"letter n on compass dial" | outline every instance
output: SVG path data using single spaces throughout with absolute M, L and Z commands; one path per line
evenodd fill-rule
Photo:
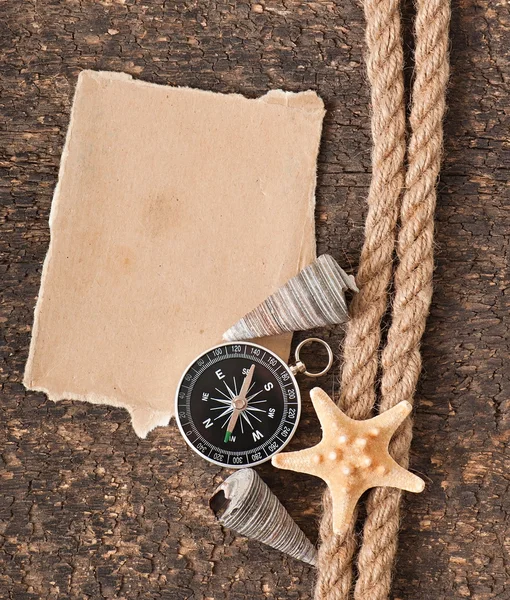
M 298 424 L 301 410 L 301 400 L 298 386 L 287 365 L 276 355 L 267 349 L 255 344 L 245 342 L 223 344 L 209 350 L 196 358 L 184 373 L 176 393 L 176 420 L 183 437 L 191 448 L 208 461 L 231 468 L 251 466 L 267 461 L 284 447 L 292 437 Z

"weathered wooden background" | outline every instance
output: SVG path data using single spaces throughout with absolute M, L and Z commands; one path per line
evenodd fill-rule
M 246 94 L 252 98 L 274 88 L 293 90 L 316 89 L 328 108 L 320 157 L 316 215 L 319 251 L 329 251 L 347 267 L 355 269 L 361 245 L 367 188 L 370 178 L 369 98 L 362 57 L 364 28 L 362 10 L 356 1 L 267 0 L 258 4 L 234 0 L 102 0 L 1 0 L 0 49 L 1 91 L 1 292 L 2 352 L 0 538 L 0 598 L 29 599 L 286 599 L 310 599 L 314 571 L 269 549 L 222 531 L 209 514 L 206 498 L 225 473 L 191 454 L 174 426 L 157 429 L 144 441 L 137 439 L 123 410 L 71 402 L 51 403 L 42 394 L 26 393 L 20 382 L 28 349 L 32 314 L 49 237 L 48 217 L 77 74 L 84 68 L 122 70 L 149 81 Z M 419 392 L 412 466 L 429 480 L 425 494 L 407 497 L 393 596 L 400 599 L 509 599 L 508 570 L 509 459 L 507 454 L 510 383 L 509 343 L 510 137 L 510 16 L 507 1 L 456 1 L 452 9 L 452 72 L 446 128 L 445 157 L 437 213 L 437 264 L 434 303 L 424 343 L 424 372 Z M 322 486 L 318 480 L 265 467 L 259 470 L 311 538 L 316 538 Z M 294 448 L 319 440 L 319 426 L 307 401 Z M 336 384 L 333 376 L 320 383 L 330 391 Z M 338 346 L 341 332 L 330 331 L 328 337 Z M 406 47 L 410 50 L 413 40 L 406 32 Z

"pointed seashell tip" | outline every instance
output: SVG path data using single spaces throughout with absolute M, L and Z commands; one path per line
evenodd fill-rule
M 237 471 L 227 478 L 215 491 L 209 502 L 211 508 L 220 523 L 224 526 L 248 538 L 256 540 L 274 548 L 308 564 L 315 565 L 317 560 L 317 551 L 280 502 L 253 469 L 246 468 Z
M 330 255 L 325 254 L 320 256 L 277 290 L 258 306 L 248 313 L 222 335 L 225 341 L 236 341 L 276 335 L 283 333 L 311 329 L 345 322 L 348 317 L 348 308 L 345 297 L 345 290 L 358 291 L 353 275 L 347 275 Z

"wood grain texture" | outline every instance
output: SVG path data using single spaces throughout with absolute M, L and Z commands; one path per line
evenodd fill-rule
M 359 3 L 297 0 L 256 4 L 229 1 L 39 0 L 3 0 L 0 30 L 1 182 L 0 234 L 2 388 L 0 442 L 0 598 L 20 600 L 65 598 L 82 599 L 309 599 L 314 571 L 268 548 L 220 530 L 207 508 L 207 498 L 226 473 L 191 454 L 173 426 L 152 432 L 146 441 L 137 439 L 123 410 L 72 402 L 50 403 L 42 394 L 26 393 L 20 382 L 28 350 L 32 314 L 49 237 L 48 216 L 77 75 L 82 68 L 122 70 L 149 81 L 258 96 L 270 88 L 315 89 L 324 99 L 328 108 L 319 163 L 317 222 L 319 252 L 329 252 L 347 268 L 355 269 L 361 245 L 370 162 L 368 95 L 362 58 L 364 25 Z M 474 3 L 455 0 L 452 24 L 452 72 L 446 128 L 445 159 L 437 210 L 435 296 L 424 344 L 424 371 L 418 396 L 411 465 L 429 480 L 423 495 L 407 496 L 393 598 L 509 600 L 509 561 L 504 539 L 508 534 L 508 450 L 510 375 L 509 267 L 510 207 L 509 79 L 510 15 L 507 3 L 484 0 Z M 316 539 L 322 488 L 320 480 L 264 466 L 259 471 L 306 532 Z M 302 425 L 290 449 L 317 443 L 321 433 L 309 401 L 305 400 Z M 328 393 L 338 386 L 335 375 L 320 381 Z M 329 329 L 325 337 L 338 346 L 342 331 Z M 311 366 L 319 359 L 308 354 Z M 313 385 L 301 379 L 305 390 Z

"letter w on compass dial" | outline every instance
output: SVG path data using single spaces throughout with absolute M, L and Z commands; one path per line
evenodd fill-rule
M 236 467 L 263 462 L 285 445 L 293 433 L 299 417 L 299 392 L 287 366 L 271 352 L 256 345 L 246 343 L 241 345 L 224 345 L 210 351 L 198 359 L 188 370 L 179 389 L 177 402 L 179 427 L 189 445 L 206 459 L 216 463 Z

